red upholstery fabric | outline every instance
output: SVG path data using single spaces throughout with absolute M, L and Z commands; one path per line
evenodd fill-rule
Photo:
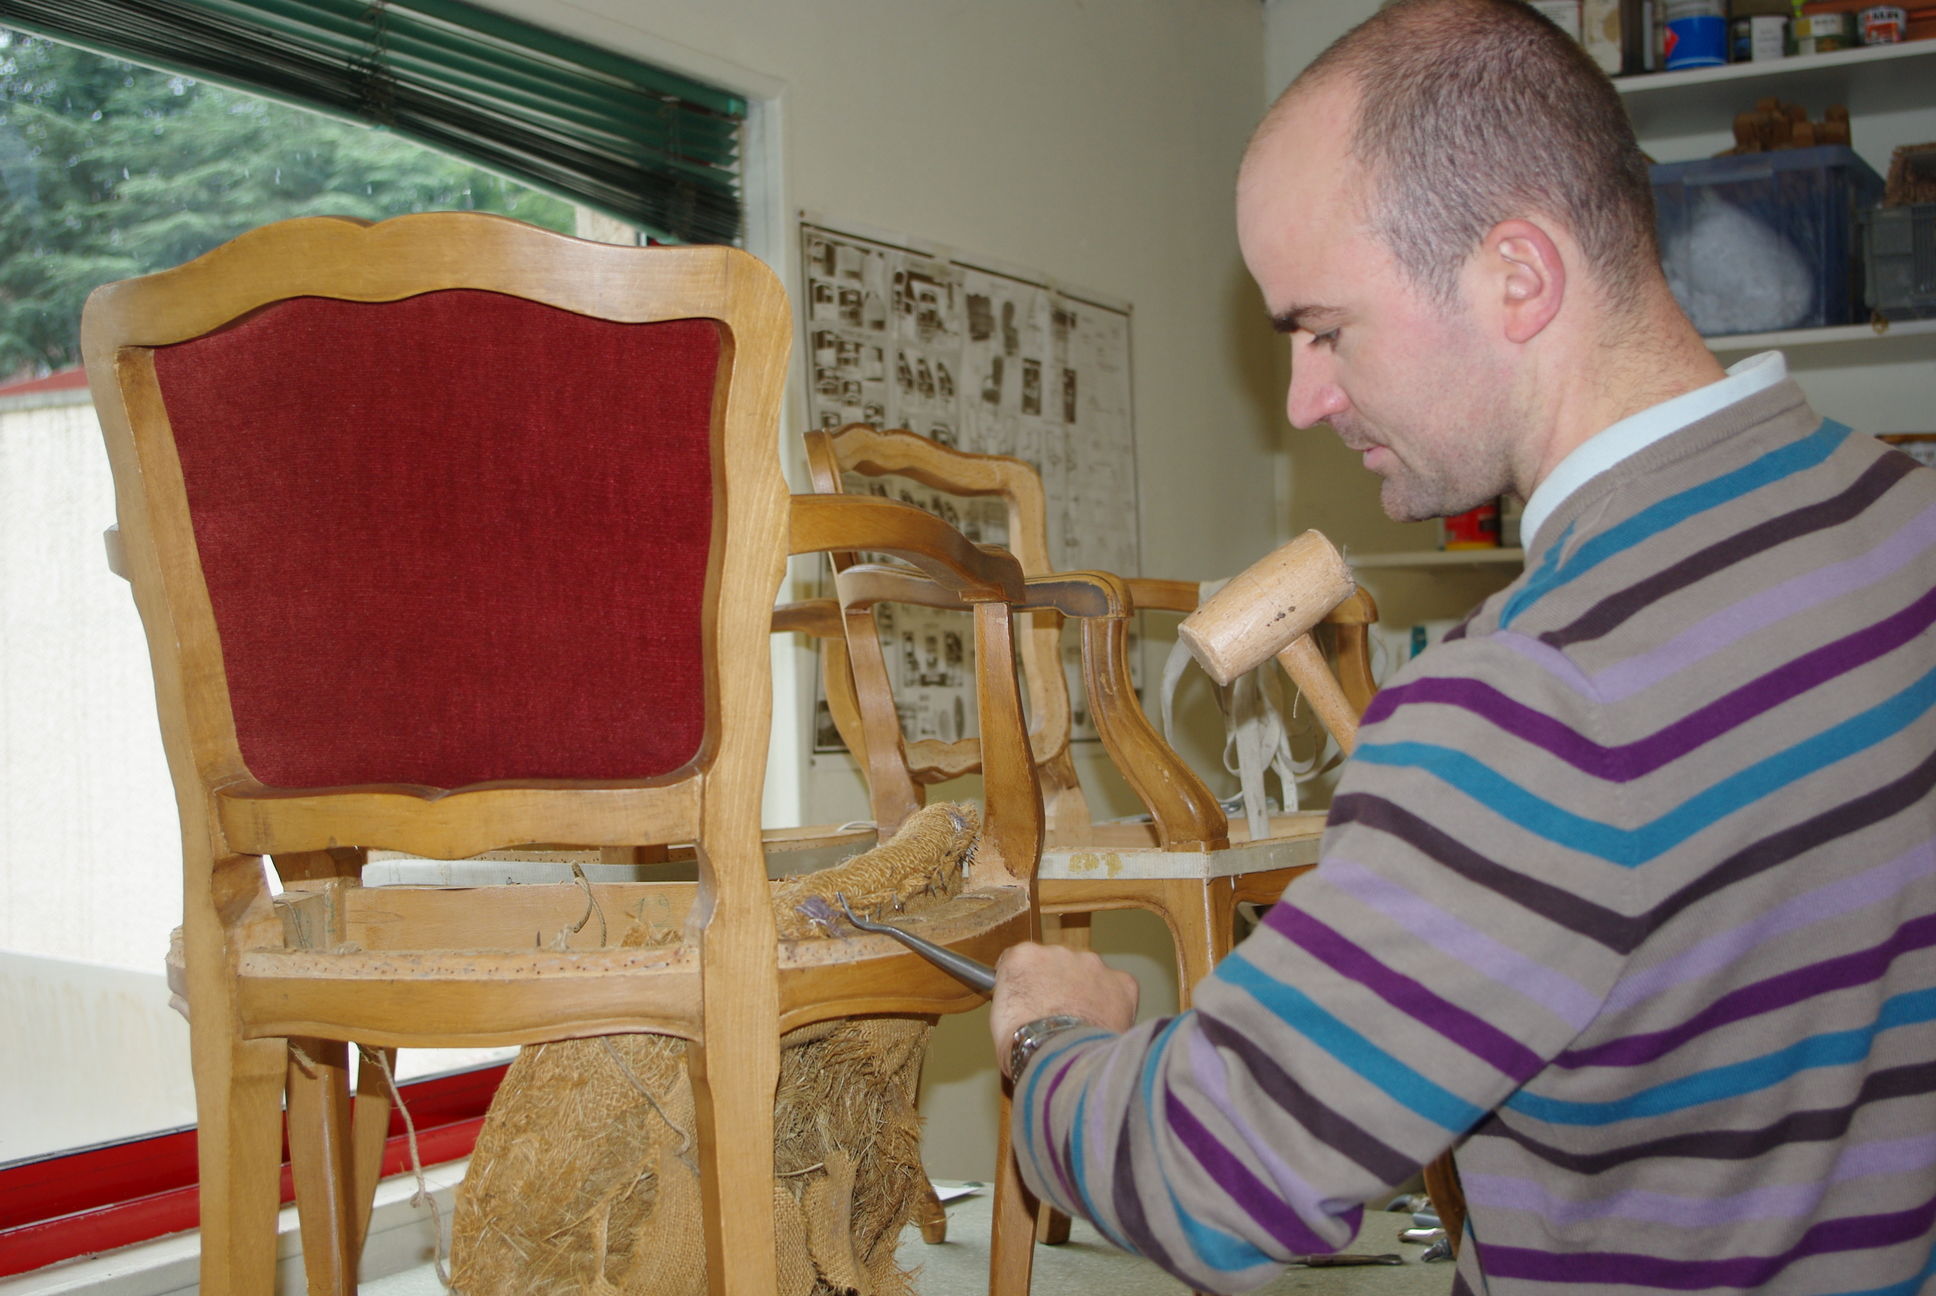
M 707 319 L 635 325 L 602 321 L 504 295 L 454 289 L 385 305 L 293 298 L 214 334 L 156 351 L 156 370 L 180 453 L 198 548 L 216 615 L 242 755 L 254 777 L 269 786 L 312 787 L 388 781 L 449 787 L 496 779 L 638 779 L 675 770 L 695 756 L 705 734 L 701 614 L 713 515 L 712 407 L 722 327 Z

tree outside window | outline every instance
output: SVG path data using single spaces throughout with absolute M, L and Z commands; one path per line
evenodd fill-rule
M 372 219 L 425 210 L 488 210 L 569 233 L 575 222 L 571 204 L 397 137 L 201 82 L 100 57 L 73 47 L 0 29 L 0 326 L 0 382 L 77 364 L 80 304 L 96 285 L 180 264 L 251 228 L 288 217 L 330 215 Z

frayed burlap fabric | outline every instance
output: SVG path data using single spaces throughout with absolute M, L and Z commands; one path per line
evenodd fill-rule
M 527 1046 L 514 1062 L 492 1105 L 459 1193 L 453 1231 L 453 1289 L 465 1296 L 564 1296 L 568 1294 L 702 1296 L 707 1286 L 701 1208 L 684 1041 L 664 1036 L 624 1035 Z M 783 1036 L 771 1209 L 776 1219 L 781 1296 L 902 1296 L 912 1285 L 894 1261 L 895 1246 L 923 1187 L 915 1090 L 932 1023 L 931 1019 L 859 1018 L 814 1024 Z M 937 804 L 921 811 L 888 843 L 833 868 L 774 884 L 774 911 L 782 939 L 825 938 L 797 909 L 807 898 L 843 892 L 858 912 L 917 911 L 955 895 L 978 827 L 973 807 Z M 633 930 L 624 944 L 670 943 L 678 934 Z

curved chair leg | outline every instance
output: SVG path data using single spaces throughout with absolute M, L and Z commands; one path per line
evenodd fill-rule
M 288 1042 L 287 1111 L 290 1147 L 308 1296 L 348 1296 L 355 1291 L 358 1256 L 347 1045 L 339 1041 L 300 1037 Z
M 281 1146 L 279 1110 L 285 1080 L 286 1048 L 280 1039 L 245 1040 L 214 995 L 197 995 L 190 1025 L 198 1123 L 201 1253 L 199 1290 L 207 1296 L 259 1296 L 274 1291 Z
M 1157 884 L 1149 907 L 1163 919 L 1173 938 L 1179 972 L 1178 1001 L 1180 1009 L 1189 1008 L 1195 986 L 1211 973 L 1217 963 L 1233 949 L 1237 898 L 1232 878 L 1215 878 L 1207 880 L 1166 880 Z

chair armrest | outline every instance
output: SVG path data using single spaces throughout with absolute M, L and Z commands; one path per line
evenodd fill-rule
M 1220 849 L 1228 844 L 1228 821 L 1208 787 L 1161 737 L 1137 699 L 1129 669 L 1128 623 L 1135 610 L 1128 581 L 1105 572 L 1068 572 L 1028 578 L 1016 611 L 1055 611 L 1081 623 L 1084 681 L 1098 733 L 1113 763 L 1152 814 L 1160 843 L 1167 849 Z M 857 564 L 838 576 L 843 607 L 861 610 L 881 601 L 949 609 L 964 608 L 961 598 L 917 572 L 878 564 Z
M 1173 612 L 1185 614 L 1195 611 L 1200 602 L 1199 585 L 1193 582 L 1163 579 L 1129 578 L 1128 583 L 1130 594 L 1137 609 Z
M 1019 562 L 1003 549 L 973 544 L 941 519 L 913 506 L 868 496 L 798 495 L 792 496 L 790 554 L 832 551 L 867 551 L 887 553 L 912 563 L 965 603 L 996 601 L 1018 604 L 1023 596 L 1023 577 Z
M 820 598 L 777 605 L 773 613 L 771 627 L 773 633 L 802 633 L 815 638 L 832 640 L 842 638 L 844 631 L 839 605 L 834 599 Z
M 1162 848 L 1217 850 L 1228 846 L 1228 820 L 1210 789 L 1167 743 L 1148 718 L 1135 691 L 1129 666 L 1128 623 L 1137 608 L 1130 595 L 1134 582 L 1103 572 L 1070 572 L 1029 579 L 1025 607 L 1054 610 L 1080 620 L 1084 682 L 1098 733 L 1113 763 L 1151 813 Z

